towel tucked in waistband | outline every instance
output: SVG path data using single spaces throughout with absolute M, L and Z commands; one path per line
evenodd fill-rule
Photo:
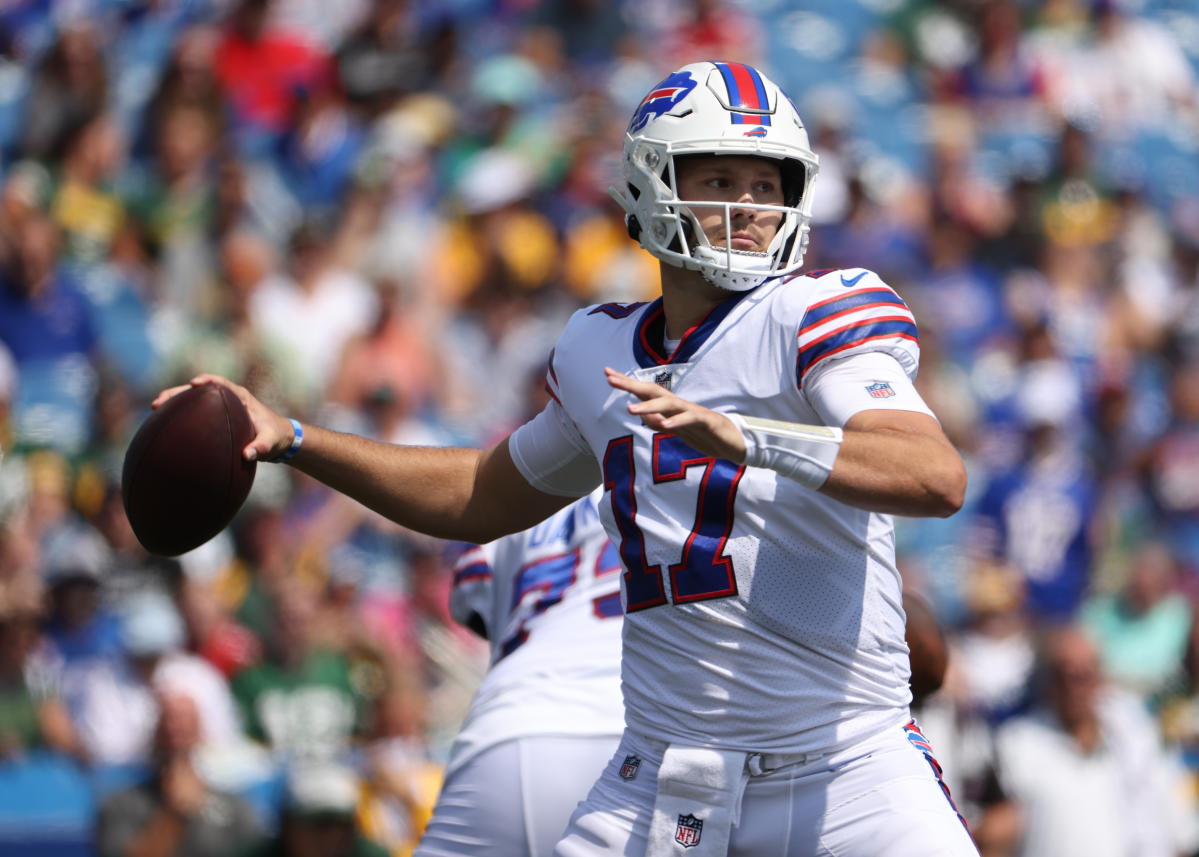
M 665 748 L 657 779 L 657 792 L 646 857 L 671 857 L 684 854 L 688 857 L 726 857 L 732 827 L 739 822 L 740 806 L 748 776 L 745 753 L 675 745 Z

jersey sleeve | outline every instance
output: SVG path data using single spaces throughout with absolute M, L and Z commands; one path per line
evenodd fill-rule
M 840 427 L 859 411 L 879 409 L 913 411 L 935 416 L 915 388 L 907 374 L 896 359 L 889 352 L 867 351 L 844 358 L 825 361 L 815 367 L 804 383 L 804 394 L 826 425 Z
M 463 551 L 453 566 L 450 600 L 450 613 L 455 622 L 470 628 L 480 621 L 490 640 L 493 630 L 489 626 L 493 593 L 493 565 L 491 552 L 487 546 L 475 545 Z
M 515 466 L 530 484 L 538 490 L 557 496 L 583 497 L 599 484 L 601 476 L 598 464 L 586 442 L 557 399 L 553 398 L 538 416 L 516 430 L 509 438 L 509 450 Z
M 808 305 L 800 322 L 796 371 L 797 386 L 805 391 L 808 380 L 821 365 L 835 359 L 868 352 L 884 352 L 895 359 L 909 379 L 915 379 L 919 361 L 918 333 L 914 317 L 902 298 L 874 273 L 862 268 L 831 272 L 821 277 L 812 302 Z

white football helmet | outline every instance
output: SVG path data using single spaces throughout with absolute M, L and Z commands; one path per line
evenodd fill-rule
M 634 112 L 626 133 L 622 164 L 625 187 L 608 189 L 624 210 L 630 235 L 660 261 L 700 272 L 713 284 L 734 291 L 747 291 L 771 277 L 792 273 L 801 266 L 808 239 L 812 203 L 810 189 L 819 165 L 795 106 L 777 86 L 753 67 L 737 63 L 701 62 L 683 66 L 653 88 Z M 731 210 L 749 208 L 782 212 L 783 220 L 766 254 L 712 247 L 689 206 L 703 204 L 711 209 L 712 201 L 678 199 L 674 157 L 699 154 L 754 156 L 780 160 L 785 205 L 725 203 L 726 234 L 731 234 Z

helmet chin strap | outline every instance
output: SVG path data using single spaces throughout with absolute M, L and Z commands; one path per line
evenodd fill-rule
M 724 289 L 737 292 L 747 291 L 756 287 L 767 279 L 773 267 L 773 260 L 770 254 L 726 249 L 707 246 L 698 246 L 692 249 L 692 255 L 698 260 L 708 263 L 700 267 L 700 273 L 711 284 Z
M 782 234 L 776 235 L 767 252 L 759 252 L 713 247 L 704 236 L 690 246 L 690 256 L 701 264 L 697 267 L 704 278 L 713 285 L 730 291 L 739 292 L 747 291 L 757 287 L 771 275 L 775 267 L 775 257 Z M 684 227 L 692 226 L 691 234 L 703 234 L 697 217 L 689 207 L 684 206 L 681 211 Z M 733 232 L 732 211 L 736 206 L 730 203 L 724 203 L 725 234 L 731 236 Z

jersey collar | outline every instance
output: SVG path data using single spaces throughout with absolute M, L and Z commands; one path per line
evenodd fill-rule
M 688 362 L 699 348 L 704 344 L 724 319 L 741 300 L 756 290 L 748 290 L 734 295 L 715 307 L 697 324 L 684 334 L 677 349 L 668 357 L 664 355 L 665 325 L 662 299 L 658 298 L 646 306 L 634 330 L 633 351 L 638 364 L 642 368 L 671 364 L 680 364 Z

